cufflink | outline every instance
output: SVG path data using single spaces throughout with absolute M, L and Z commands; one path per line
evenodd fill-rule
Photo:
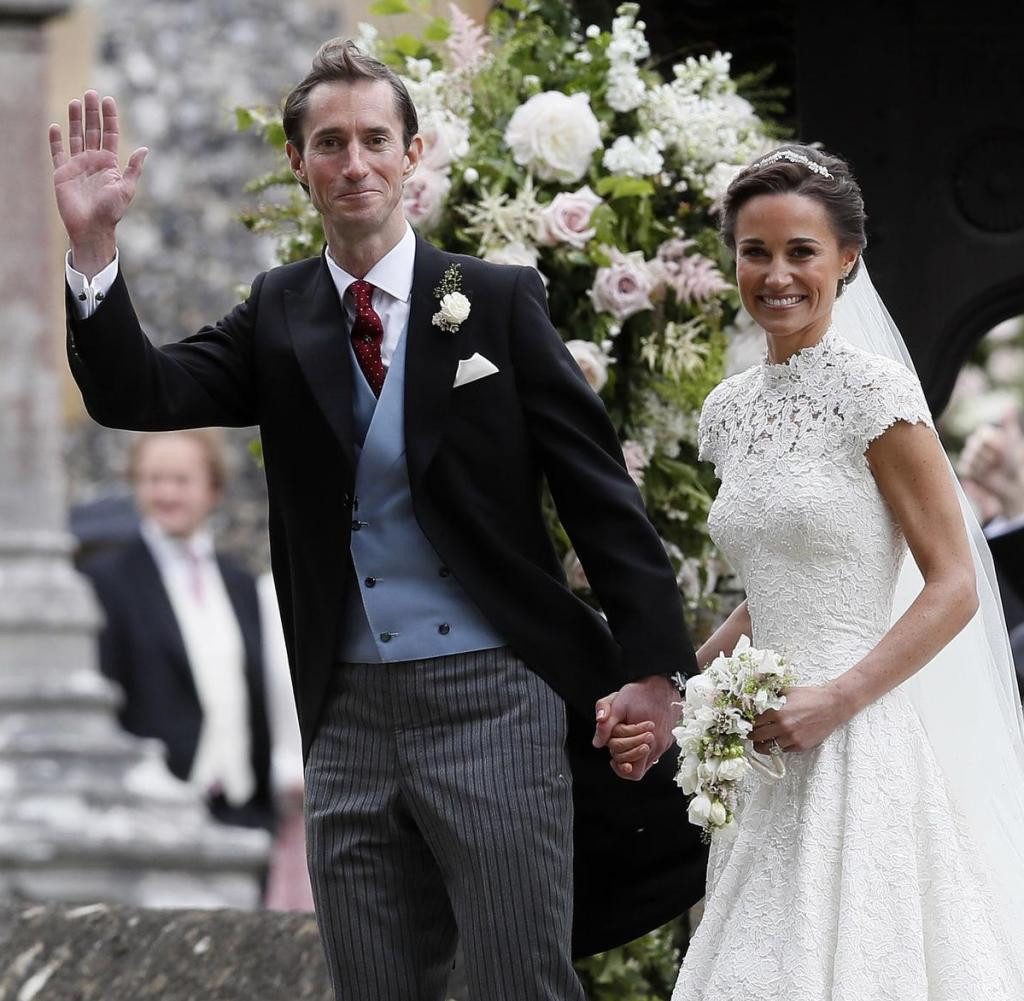
M 105 297 L 104 293 L 100 292 L 99 291 L 96 295 L 96 300 L 98 301 L 102 301 Z
M 79 293 L 77 297 L 79 301 L 86 301 L 87 299 L 87 295 L 83 292 Z

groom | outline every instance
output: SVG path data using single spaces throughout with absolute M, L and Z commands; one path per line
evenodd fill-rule
M 325 43 L 283 109 L 291 168 L 323 219 L 327 248 L 322 256 L 258 275 L 247 302 L 190 338 L 157 350 L 140 331 L 117 256 L 114 228 L 132 199 L 146 150 L 117 169 L 117 106 L 91 92 L 70 107 L 67 151 L 58 125 L 50 128 L 58 207 L 72 245 L 68 263 L 69 360 L 91 416 L 104 425 L 137 429 L 260 424 L 269 495 L 271 548 L 307 761 L 307 835 L 318 918 L 336 995 L 346 1001 L 438 1001 L 459 932 L 472 996 L 483 1001 L 583 998 L 569 956 L 613 946 L 676 915 L 702 895 L 703 857 L 671 779 L 670 757 L 653 767 L 671 742 L 670 673 L 694 668 L 672 569 L 625 468 L 613 428 L 548 319 L 544 289 L 536 272 L 443 253 L 413 234 L 403 217 L 402 188 L 422 156 L 415 109 L 398 77 L 345 41 Z M 607 622 L 568 591 L 544 524 L 540 496 L 544 478 L 606 615 Z M 618 721 L 657 723 L 657 741 L 629 783 L 613 776 L 603 746 Z M 594 702 L 610 691 L 615 696 L 594 733 Z

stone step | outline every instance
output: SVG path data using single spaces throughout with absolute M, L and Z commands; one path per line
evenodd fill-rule
M 311 915 L 268 912 L 155 910 L 97 904 L 81 906 L 53 905 L 0 909 L 0 1001 L 333 1001 L 315 922 Z

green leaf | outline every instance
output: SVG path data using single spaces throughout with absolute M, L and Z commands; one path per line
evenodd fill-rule
M 369 8 L 369 13 L 373 15 L 384 16 L 388 16 L 407 13 L 411 12 L 411 8 L 407 0 L 376 0 Z
M 654 194 L 655 190 L 653 183 L 645 178 L 637 178 L 614 175 L 601 178 L 597 181 L 596 192 L 600 195 L 609 197 L 613 200 L 628 197 L 648 197 Z
M 396 50 L 404 56 L 415 57 L 420 52 L 422 45 L 421 41 L 413 35 L 409 34 L 402 34 L 397 36 L 393 39 L 392 44 Z
M 434 17 L 424 31 L 424 39 L 433 42 L 443 42 L 451 35 L 451 26 L 448 20 L 442 17 Z
M 239 107 L 235 109 L 236 125 L 238 131 L 247 131 L 254 127 L 256 123 L 256 119 L 253 113 L 250 109 Z

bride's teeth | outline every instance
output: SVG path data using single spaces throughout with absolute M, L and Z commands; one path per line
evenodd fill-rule
M 791 297 L 774 298 L 764 297 L 764 301 L 771 306 L 782 306 L 796 304 L 803 298 L 799 296 L 789 296 Z

